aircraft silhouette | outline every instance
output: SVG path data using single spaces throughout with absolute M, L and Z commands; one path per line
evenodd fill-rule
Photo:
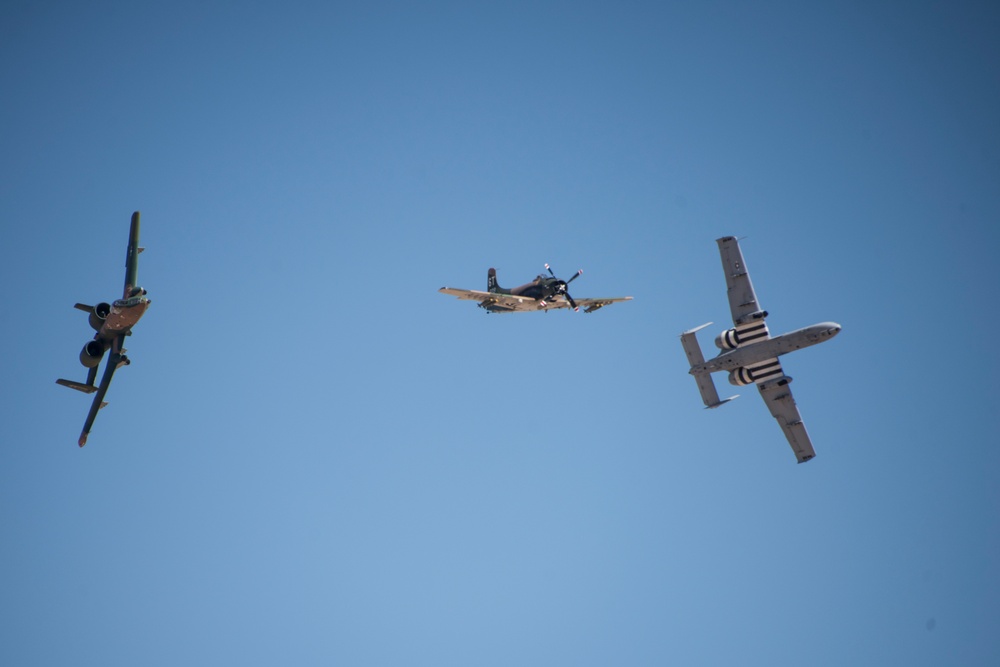
M 769 313 L 760 309 L 737 239 L 730 236 L 717 239 L 724 269 L 734 327 L 723 332 L 714 340 L 721 353 L 705 362 L 695 334 L 709 323 L 682 333 L 681 341 L 691 367 L 689 373 L 694 376 L 706 408 L 717 408 L 737 396 L 720 400 L 710 374 L 728 370 L 730 384 L 741 386 L 755 383 L 768 408 L 779 424 L 800 464 L 815 457 L 815 451 L 788 386 L 792 379 L 785 374 L 777 358 L 792 351 L 830 340 L 840 332 L 841 326 L 834 322 L 825 322 L 774 337 L 770 335 L 765 320 Z
M 491 267 L 488 271 L 486 292 L 445 287 L 440 288 L 439 292 L 455 296 L 460 299 L 479 301 L 478 306 L 492 312 L 545 311 L 562 308 L 571 308 L 577 312 L 581 305 L 589 313 L 616 302 L 631 300 L 631 296 L 626 297 L 574 299 L 568 292 L 568 285 L 583 273 L 582 268 L 567 281 L 557 278 L 549 265 L 544 266 L 550 275 L 540 274 L 531 282 L 511 289 L 501 288 L 497 281 L 496 270 Z
M 110 304 L 102 302 L 94 306 L 76 303 L 74 307 L 90 314 L 89 323 L 96 333 L 93 339 L 85 344 L 80 354 L 80 362 L 89 369 L 85 384 L 60 378 L 58 384 L 89 394 L 96 393 L 78 442 L 80 447 L 84 446 L 99 410 L 107 405 L 103 400 L 116 369 L 131 362 L 125 354 L 124 341 L 126 336 L 130 336 L 134 326 L 144 314 L 151 302 L 146 297 L 146 290 L 137 285 L 138 255 L 145 249 L 139 246 L 140 213 L 136 211 L 132 214 L 126 258 L 126 270 L 123 297 Z M 111 351 L 99 386 L 94 386 L 101 360 L 109 349 Z

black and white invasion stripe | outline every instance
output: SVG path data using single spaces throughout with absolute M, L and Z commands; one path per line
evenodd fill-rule
M 778 358 L 772 358 L 746 367 L 754 383 L 759 383 L 779 377 L 783 375 L 783 371 Z
M 762 319 L 754 322 L 737 326 L 733 332 L 734 333 L 736 346 L 741 346 L 760 341 L 769 338 L 769 332 L 766 323 Z

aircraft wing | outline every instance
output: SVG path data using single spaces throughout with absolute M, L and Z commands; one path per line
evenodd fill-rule
M 111 382 L 113 376 L 119 365 L 128 364 L 127 359 L 123 359 L 122 348 L 125 336 L 119 335 L 113 345 L 100 384 L 94 389 L 93 381 L 96 377 L 97 368 L 93 368 L 88 376 L 88 385 L 92 388 L 88 390 L 78 387 L 73 387 L 89 393 L 95 393 L 91 407 L 84 424 L 78 443 L 81 448 L 86 444 L 90 432 L 99 410 L 107 405 L 104 399 Z M 64 382 L 60 383 L 70 386 Z
M 805 426 L 802 421 L 789 385 L 791 379 L 783 374 L 780 378 L 759 383 L 758 388 L 763 399 L 771 413 L 778 422 L 796 457 L 798 462 L 802 463 L 814 458 L 816 454 Z
M 528 311 L 545 310 L 553 308 L 563 307 L 569 304 L 561 304 L 558 300 L 546 301 L 543 307 L 540 300 L 534 298 L 501 293 L 459 289 L 457 288 L 441 287 L 438 292 L 454 296 L 460 299 L 478 301 L 480 306 L 489 310 L 501 312 Z
M 578 306 L 584 309 L 584 313 L 589 313 L 611 304 L 618 302 L 628 301 L 634 298 L 630 296 L 625 297 L 601 298 L 593 298 L 575 299 Z M 569 307 L 569 302 L 564 302 L 559 306 L 564 307 Z
M 140 215 L 140 211 L 135 211 L 131 217 L 129 240 L 127 249 L 126 264 L 126 271 L 124 283 L 123 299 L 128 299 L 131 295 L 131 291 L 137 284 L 138 262 L 138 255 L 145 249 L 139 247 Z
M 729 301 L 733 320 L 735 325 L 744 324 L 752 320 L 751 315 L 761 313 L 763 309 L 759 306 L 752 283 L 736 237 L 729 236 L 717 239 L 726 280 Z
M 446 287 L 442 287 L 438 291 L 445 294 L 451 295 L 463 300 L 471 300 L 482 301 L 498 295 L 493 293 L 474 290 L 469 290 Z

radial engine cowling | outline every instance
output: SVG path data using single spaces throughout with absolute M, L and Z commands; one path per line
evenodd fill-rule
M 89 325 L 96 331 L 100 331 L 106 319 L 111 311 L 111 305 L 105 302 L 101 302 L 94 306 L 89 317 Z
M 105 348 L 101 341 L 95 340 L 90 340 L 83 348 L 80 354 L 80 361 L 82 365 L 88 368 L 95 368 L 101 361 L 105 352 Z
M 738 338 L 736 328 L 731 328 L 720 333 L 715 340 L 715 345 L 722 350 L 730 350 L 735 349 L 738 345 Z
M 754 382 L 753 374 L 750 370 L 744 367 L 740 367 L 735 369 L 729 373 L 729 380 L 730 384 L 738 386 L 743 386 L 751 384 Z

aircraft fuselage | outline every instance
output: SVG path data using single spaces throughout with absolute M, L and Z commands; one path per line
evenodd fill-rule
M 497 292 L 534 299 L 546 299 L 566 292 L 566 283 L 560 280 L 547 278 L 540 275 L 532 282 L 507 290 L 501 288 L 497 288 Z
M 840 332 L 841 326 L 834 322 L 824 322 L 754 343 L 747 344 L 730 351 L 725 351 L 713 358 L 691 368 L 689 374 L 700 375 L 723 371 L 730 371 L 784 355 L 790 352 L 830 340 Z

